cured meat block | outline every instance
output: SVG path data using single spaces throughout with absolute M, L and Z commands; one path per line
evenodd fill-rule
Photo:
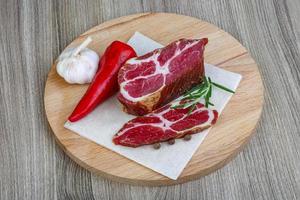
M 152 144 L 178 138 L 181 138 L 187 135 L 196 133 L 208 128 L 214 124 L 215 124 L 218 117 L 218 111 L 206 108 L 202 103 L 197 103 L 196 107 L 189 114 L 190 108 L 179 108 L 175 109 L 171 108 L 171 104 L 168 104 L 161 108 L 155 111 L 144 116 L 137 117 L 131 120 L 125 124 L 113 138 L 113 142 L 118 145 L 133 147 L 139 147 L 137 146 Z
M 201 82 L 204 76 L 204 67 L 203 54 L 204 48 L 209 39 L 205 38 L 203 39 L 181 39 L 170 44 L 163 48 L 157 49 L 149 53 L 139 57 L 128 60 L 119 71 L 118 78 L 120 89 L 118 97 L 119 101 L 123 104 L 125 111 L 131 114 L 138 115 L 144 115 L 168 103 Z

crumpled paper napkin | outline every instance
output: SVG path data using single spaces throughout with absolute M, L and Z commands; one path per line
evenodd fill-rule
M 96 143 L 122 155 L 129 159 L 155 171 L 171 179 L 176 180 L 192 157 L 203 141 L 208 133 L 210 129 L 205 130 L 200 133 L 193 135 L 192 140 L 188 141 L 177 139 L 175 145 L 169 145 L 164 142 L 159 150 L 155 150 L 151 145 L 134 148 L 126 147 L 113 144 L 112 139 L 113 136 L 126 122 L 135 117 L 122 112 L 120 104 L 115 95 L 97 107 L 94 111 L 84 118 L 74 123 L 67 121 L 64 126 L 82 136 L 95 142 Z M 205 64 L 205 74 L 213 79 L 212 80 L 234 90 L 237 88 L 241 79 L 241 75 L 224 70 L 209 64 Z M 163 46 L 138 32 L 136 32 L 129 40 L 128 42 L 136 51 L 138 55 L 142 55 L 155 49 Z M 215 108 L 220 114 L 233 94 L 215 88 L 210 101 L 215 104 Z

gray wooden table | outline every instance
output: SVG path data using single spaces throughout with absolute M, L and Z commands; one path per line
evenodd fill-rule
M 300 199 L 300 55 L 300 0 L 248 0 L 243 1 L 213 0 L 167 1 L 125 0 L 120 1 L 102 0 L 97 1 L 51 0 L 38 1 L 32 0 L 0 0 L 0 170 L 0 199 L 151 199 L 293 199 Z M 217 25 L 237 38 L 250 52 L 259 65 L 265 88 L 265 104 L 263 114 L 254 137 L 244 150 L 228 165 L 214 173 L 195 181 L 180 185 L 165 187 L 142 187 L 126 185 L 106 180 L 83 169 L 66 156 L 56 143 L 46 119 L 43 102 L 43 96 L 46 77 L 51 64 L 65 46 L 81 33 L 95 25 L 113 18 L 134 13 L 148 11 L 173 12 L 197 17 Z

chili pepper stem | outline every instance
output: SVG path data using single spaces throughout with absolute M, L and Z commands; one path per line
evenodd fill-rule
M 72 56 L 74 56 L 78 55 L 78 53 L 88 46 L 88 45 L 92 40 L 90 36 L 86 38 L 82 44 L 81 42 L 81 45 L 77 47 Z

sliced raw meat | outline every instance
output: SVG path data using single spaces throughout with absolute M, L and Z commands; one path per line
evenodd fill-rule
M 199 102 L 191 113 L 189 113 L 189 108 L 184 108 L 172 109 L 169 104 L 155 111 L 144 116 L 141 116 L 131 120 L 125 124 L 113 138 L 113 142 L 118 145 L 133 147 L 137 147 L 142 145 L 146 145 L 178 138 L 182 138 L 186 135 L 196 133 L 208 128 L 212 125 L 215 124 L 218 117 L 218 112 L 215 110 L 208 109 L 202 104 Z
M 118 80 L 120 87 L 120 92 L 118 96 L 119 101 L 124 105 L 124 110 L 129 113 L 137 115 L 144 115 L 168 103 L 202 81 L 204 74 L 204 68 L 203 55 L 204 47 L 208 42 L 207 37 L 203 39 L 181 39 L 172 43 L 165 47 L 160 49 L 157 49 L 143 56 L 128 60 L 120 70 L 118 76 Z

